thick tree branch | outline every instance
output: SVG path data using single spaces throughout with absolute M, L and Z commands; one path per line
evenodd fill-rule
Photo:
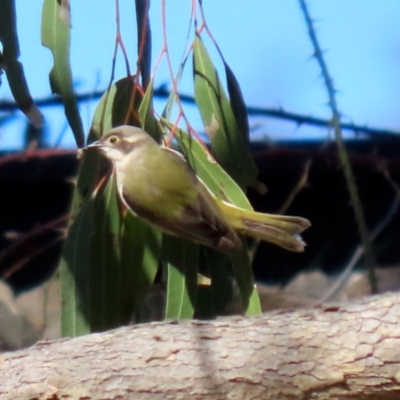
M 223 399 L 227 398 L 248 399 L 260 398 L 265 399 L 396 399 L 400 390 L 400 294 L 389 294 L 364 299 L 348 304 L 339 304 L 289 312 L 275 312 L 254 318 L 233 317 L 209 321 L 195 321 L 155 323 L 122 328 L 113 331 L 67 340 L 40 343 L 29 349 L 12 353 L 5 353 L 0 356 L 0 399 L 56 399 L 61 398 L 84 399 Z

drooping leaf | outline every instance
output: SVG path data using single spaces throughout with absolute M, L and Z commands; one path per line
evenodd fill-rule
M 146 89 L 150 81 L 151 71 L 151 33 L 149 15 L 150 1 L 135 0 L 138 38 L 138 51 L 140 66 L 140 70 L 142 77 L 142 86 Z
M 243 247 L 241 251 L 235 254 L 232 258 L 232 266 L 236 276 L 236 280 L 240 291 L 246 315 L 257 315 L 262 313 L 260 301 L 254 280 L 253 272 L 249 256 L 246 240 L 242 240 Z
M 100 99 L 93 116 L 92 122 L 90 130 L 87 141 L 89 144 L 98 139 L 106 133 L 113 127 L 112 122 L 112 114 L 113 106 L 115 95 L 117 90 L 115 85 L 111 85 L 108 91 L 105 92 Z
M 44 0 L 42 11 L 42 22 L 41 29 L 42 45 L 50 49 L 53 55 L 54 63 L 50 73 L 50 85 L 53 93 L 59 94 L 62 98 L 64 103 L 65 114 L 74 134 L 78 148 L 84 147 L 84 131 L 73 87 L 73 83 L 69 57 L 70 49 L 70 15 L 66 13 L 65 4 L 54 0 Z
M 102 189 L 98 189 L 102 179 L 110 173 L 110 165 L 96 150 L 83 150 L 83 157 L 73 203 L 73 214 L 78 222 L 72 221 L 63 255 L 62 267 L 64 272 L 63 295 L 64 300 L 63 309 L 63 334 L 76 335 L 115 327 L 129 323 L 133 315 L 139 321 L 144 300 L 152 286 L 159 263 L 161 248 L 161 233 L 155 228 L 149 226 L 126 210 L 121 217 L 116 188 L 111 179 Z M 132 110 L 130 91 L 132 87 L 130 78 L 124 78 L 111 87 L 101 98 L 94 114 L 93 121 L 88 141 L 92 142 L 108 131 Z M 82 193 L 86 193 L 85 202 L 78 200 L 83 197 Z M 78 321 L 82 324 L 76 328 L 68 328 L 78 325 Z M 139 116 L 139 112 L 135 111 L 134 115 Z M 81 219 L 87 224 L 82 226 Z M 84 227 L 88 225 L 90 232 Z
M 184 319 L 193 317 L 196 304 L 198 257 L 197 257 L 199 246 L 181 239 L 164 234 L 163 237 L 163 258 L 166 264 L 167 272 L 167 282 L 166 299 L 165 318 Z M 152 105 L 153 85 L 151 80 L 139 109 L 139 113 L 143 128 L 155 138 L 159 143 L 161 140 L 161 132 L 159 124 L 154 115 Z
M 30 122 L 34 127 L 39 128 L 43 125 L 43 115 L 35 104 L 30 93 L 23 69 L 23 65 L 18 60 L 20 53 L 16 24 L 15 0 L 2 0 L 0 3 L 0 41 L 2 44 L 2 52 L 0 52 L 0 75 L 4 67 L 9 84 L 12 93 L 15 100 L 22 112 L 26 115 Z
M 162 118 L 169 120 L 171 116 L 173 105 L 177 95 L 172 91 L 171 91 L 170 95 L 169 95 L 166 103 L 162 113 Z M 183 59 L 175 78 L 175 87 L 178 88 L 180 81 L 182 77 L 184 68 L 188 59 L 188 55 Z
M 119 206 L 116 194 L 116 184 L 114 175 L 112 175 L 102 191 L 94 198 L 93 205 L 93 233 L 90 240 L 88 274 L 90 278 L 90 286 L 89 313 L 87 317 L 88 322 L 92 331 L 102 331 L 114 328 L 121 325 L 129 323 L 131 316 L 129 307 L 123 307 L 121 299 L 123 295 L 121 288 L 123 280 L 125 274 L 121 267 L 120 260 L 120 223 Z
M 243 191 L 238 185 L 202 145 L 198 141 L 194 139 L 184 130 L 177 127 L 175 137 L 183 153 L 198 175 L 206 185 L 214 194 L 218 198 L 226 200 L 239 207 L 247 209 L 253 209 Z M 173 124 L 163 119 L 160 121 L 170 129 L 172 129 Z
M 137 111 L 142 100 L 142 96 L 139 91 L 135 87 L 135 76 L 126 77 L 119 80 L 114 84 L 116 89 L 114 97 L 112 100 L 112 126 L 127 125 L 140 126 L 140 119 Z
M 229 97 L 230 102 L 233 114 L 234 114 L 239 131 L 242 135 L 246 144 L 249 145 L 250 140 L 249 133 L 249 124 L 247 110 L 239 83 L 237 79 L 229 65 L 225 59 L 218 45 L 216 45 L 217 50 L 221 58 L 224 65 L 226 78 L 227 82 L 227 86 Z
M 83 153 L 73 200 L 70 225 L 62 256 L 61 268 L 62 292 L 63 303 L 62 310 L 62 335 L 74 336 L 112 328 L 129 323 L 131 317 L 128 307 L 123 308 L 124 294 L 121 289 L 124 273 L 120 260 L 120 217 L 114 179 L 110 174 L 110 164 L 96 151 L 88 150 Z
M 253 210 L 246 196 L 241 189 L 210 155 L 206 149 L 196 140 L 190 137 L 188 133 L 181 129 L 177 128 L 175 137 L 183 152 L 198 175 L 215 196 L 228 201 L 237 206 L 247 209 Z M 231 262 L 235 273 L 239 289 L 241 293 L 243 304 L 247 313 L 252 315 L 261 312 L 259 297 L 254 285 L 253 273 L 247 249 L 245 245 L 241 252 L 232 254 L 230 258 L 223 254 L 219 255 L 209 249 L 205 249 L 207 268 L 209 269 L 212 283 L 210 289 L 203 289 L 202 292 L 207 291 L 212 294 L 212 289 L 216 295 L 215 299 L 210 302 L 220 311 L 225 304 L 228 287 L 228 283 L 223 279 L 219 279 L 215 276 L 215 272 L 221 270 L 226 263 Z M 172 124 L 163 119 L 160 121 L 170 129 L 172 129 Z M 226 296 L 217 297 L 224 293 Z
M 165 260 L 167 264 L 167 283 L 165 319 L 184 319 L 193 318 L 196 303 L 197 293 L 197 287 L 198 265 L 199 260 L 198 256 L 199 246 L 195 244 L 176 237 L 168 235 L 164 235 L 163 240 L 163 245 L 164 249 L 163 254 Z
M 249 146 L 250 139 L 249 136 L 249 124 L 247 110 L 241 89 L 236 77 L 224 58 L 223 60 L 227 82 L 227 86 L 231 108 L 235 118 L 239 132 L 242 136 L 247 146 Z
M 61 327 L 62 335 L 72 337 L 89 333 L 91 330 L 88 318 L 91 294 L 90 279 L 90 252 L 91 240 L 94 230 L 94 205 L 91 196 L 95 186 L 94 171 L 99 160 L 99 154 L 91 152 L 84 155 L 79 170 L 77 184 L 74 191 L 68 233 L 64 246 L 60 263 L 60 273 L 62 300 L 61 319 Z
M 125 77 L 116 82 L 104 93 L 99 102 L 94 114 L 90 131 L 88 138 L 88 144 L 98 139 L 114 127 L 125 123 L 138 126 L 140 125 L 140 120 L 139 113 L 135 107 L 138 107 L 142 101 L 142 97 L 139 92 L 135 92 L 136 100 L 132 103 L 133 99 L 134 77 Z
M 197 34 L 193 47 L 195 98 L 197 104 L 207 133 L 211 140 L 211 145 L 216 158 L 223 167 L 244 190 L 249 186 L 256 186 L 257 182 L 256 178 L 258 173 L 257 169 L 248 150 L 244 139 L 238 128 L 231 106 L 213 63 L 200 37 Z
M 140 126 L 147 132 L 159 143 L 161 144 L 162 134 L 158 120 L 154 117 L 153 102 L 153 81 L 151 80 L 148 85 L 144 96 L 139 108 L 139 112 Z
M 233 281 L 231 277 L 231 273 L 229 268 L 230 258 L 227 254 L 205 247 L 201 247 L 200 252 L 200 264 L 206 275 L 210 277 L 210 285 L 199 285 L 196 309 L 196 318 L 203 319 L 210 319 L 227 314 L 229 305 L 232 303 L 233 295 Z
M 143 318 L 143 308 L 146 297 L 149 293 L 154 281 L 158 268 L 161 250 L 161 242 L 162 236 L 160 231 L 141 220 L 128 211 L 124 217 L 121 234 L 121 269 L 123 273 L 121 281 L 123 288 L 121 294 L 126 297 L 123 301 L 122 306 L 130 315 L 134 315 L 136 322 L 146 322 Z

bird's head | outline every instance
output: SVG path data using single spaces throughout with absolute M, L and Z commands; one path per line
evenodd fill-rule
M 140 128 L 126 125 L 122 125 L 111 130 L 97 141 L 87 146 L 86 148 L 97 148 L 103 151 L 107 158 L 114 162 L 120 161 L 127 155 L 138 149 L 143 149 L 143 146 L 155 143 L 149 134 Z

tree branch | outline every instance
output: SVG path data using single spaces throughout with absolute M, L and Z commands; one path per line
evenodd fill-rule
M 252 318 L 234 317 L 208 321 L 193 321 L 154 323 L 121 328 L 113 331 L 53 342 L 41 342 L 29 349 L 12 353 L 5 353 L 0 356 L 0 399 L 13 399 L 83 398 L 104 399 L 116 398 L 133 399 L 220 399 L 224 398 L 301 399 L 309 398 L 340 399 L 359 399 L 362 392 L 362 399 L 395 399 L 400 389 L 400 328 L 400 294 L 388 294 L 359 300 L 353 303 L 329 305 L 311 309 L 288 312 L 275 312 Z
M 246 106 L 248 116 L 261 116 L 273 118 L 291 122 L 301 125 L 305 124 L 318 127 L 329 128 L 332 126 L 332 121 L 325 119 L 296 113 L 285 110 L 281 108 L 266 108 L 251 106 Z M 353 132 L 360 135 L 364 135 L 370 137 L 376 137 L 383 141 L 396 140 L 400 141 L 400 132 L 350 123 L 341 122 L 341 129 Z M 54 96 L 50 96 L 45 98 L 36 99 L 35 104 L 40 107 L 50 107 L 63 104 L 61 98 Z M 104 90 L 76 94 L 77 101 L 81 103 L 98 99 L 104 94 Z M 18 109 L 17 104 L 13 101 L 0 101 L 0 111 L 14 111 Z M 171 92 L 163 85 L 158 88 L 154 89 L 154 96 L 160 98 L 169 98 Z M 190 104 L 195 104 L 194 97 L 186 94 L 179 94 L 181 101 Z

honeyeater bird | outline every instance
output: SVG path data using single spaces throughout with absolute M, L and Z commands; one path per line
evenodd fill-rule
M 167 233 L 227 252 L 241 249 L 241 241 L 237 234 L 241 234 L 278 245 L 288 250 L 302 252 L 305 245 L 299 234 L 311 225 L 308 220 L 300 217 L 266 214 L 243 209 L 215 197 L 209 190 L 181 154 L 169 148 L 160 145 L 145 131 L 136 127 L 124 125 L 115 128 L 87 147 L 100 149 L 113 164 L 119 195 L 126 207 L 138 216 Z

